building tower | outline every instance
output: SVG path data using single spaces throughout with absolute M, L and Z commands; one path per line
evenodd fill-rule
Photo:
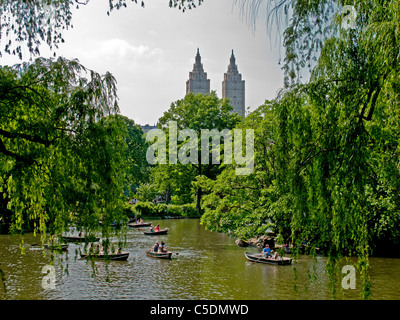
M 198 93 L 205 94 L 209 94 L 210 92 L 210 81 L 211 80 L 207 79 L 207 74 L 208 73 L 204 72 L 203 66 L 201 62 L 201 57 L 199 51 L 199 49 L 197 49 L 197 54 L 195 58 L 195 62 L 193 66 L 193 71 L 189 73 L 189 80 L 187 80 L 186 85 L 186 94 L 192 92 L 196 94 Z
M 242 78 L 242 75 L 238 71 L 233 50 L 230 60 L 227 73 L 224 73 L 224 80 L 222 83 L 222 99 L 229 98 L 230 100 L 230 104 L 233 108 L 233 113 L 235 112 L 244 117 L 245 115 L 245 82 Z

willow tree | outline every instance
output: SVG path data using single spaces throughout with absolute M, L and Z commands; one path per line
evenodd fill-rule
M 353 2 L 347 1 L 285 1 L 269 2 L 268 11 L 270 22 L 284 23 L 283 43 L 285 50 L 283 69 L 286 73 L 285 87 L 271 103 L 275 121 L 271 156 L 274 160 L 275 192 L 269 207 L 273 211 L 272 216 L 282 216 L 279 211 L 287 216 L 287 228 L 276 226 L 277 232 L 285 232 L 289 226 L 291 241 L 297 246 L 307 239 L 311 250 L 322 249 L 329 257 L 328 270 L 337 270 L 339 257 L 356 255 L 361 278 L 363 298 L 371 294 L 368 274 L 370 254 L 388 253 L 381 249 L 397 250 L 400 243 L 399 150 L 399 85 L 400 9 L 399 2 L 370 0 Z M 239 230 L 244 227 L 238 211 L 224 211 L 223 205 L 228 198 L 235 199 L 235 194 L 221 184 L 211 185 L 211 193 L 207 200 L 206 207 L 210 208 L 208 220 L 219 214 L 228 219 L 217 219 L 213 223 L 230 222 L 230 228 Z M 247 12 L 256 13 L 262 0 L 239 1 Z M 253 216 L 243 213 L 242 220 L 258 225 L 265 219 L 265 215 Z M 299 75 L 307 65 L 311 74 L 309 81 L 301 85 Z M 349 17 L 343 12 L 344 5 L 353 5 L 352 24 L 345 22 Z M 245 196 L 256 197 L 251 201 L 256 204 L 257 193 L 246 192 Z M 236 180 L 234 185 L 245 187 L 251 177 L 239 184 Z M 256 164 L 262 156 L 258 153 Z M 226 179 L 231 186 L 232 179 Z M 291 17 L 286 22 L 283 17 Z
M 42 233 L 59 234 L 67 229 L 71 223 L 88 230 L 98 223 L 100 217 L 106 220 L 115 221 L 120 211 L 121 198 L 126 145 L 124 141 L 125 130 L 121 122 L 115 115 L 118 110 L 115 79 L 108 73 L 102 76 L 91 70 L 86 69 L 76 61 L 71 61 L 60 58 L 56 60 L 39 58 L 33 63 L 0 68 L 0 185 L 1 219 L 3 223 L 10 226 L 11 232 L 38 231 Z
M 399 216 L 399 139 L 398 121 L 399 75 L 399 57 L 397 53 L 399 45 L 399 4 L 391 1 L 361 1 L 356 3 L 357 18 L 354 28 L 338 28 L 338 35 L 325 41 L 317 64 L 313 71 L 310 82 L 304 88 L 303 94 L 307 94 L 307 106 L 298 107 L 299 113 L 295 117 L 296 104 L 288 110 L 289 117 L 281 120 L 295 124 L 297 151 L 293 158 L 291 193 L 295 194 L 297 213 L 294 217 L 293 230 L 327 248 L 332 257 L 339 255 L 357 255 L 363 280 L 363 293 L 369 294 L 369 282 L 367 277 L 368 255 L 382 252 L 382 247 L 400 243 Z M 300 134 L 308 129 L 298 124 L 308 112 L 310 120 L 311 135 Z

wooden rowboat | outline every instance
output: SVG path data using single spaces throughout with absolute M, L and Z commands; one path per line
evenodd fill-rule
M 152 250 L 148 250 L 147 252 L 146 250 L 146 255 L 150 257 L 164 259 L 171 259 L 172 255 L 172 252 L 155 252 Z
M 128 259 L 129 255 L 129 253 L 125 253 L 109 254 L 82 254 L 81 252 L 81 259 L 91 258 L 95 259 L 108 260 L 112 260 L 125 261 Z
M 84 237 L 76 236 L 62 236 L 62 238 L 64 241 L 71 242 L 95 242 L 100 240 L 100 238 L 93 236 L 82 236 Z
M 165 229 L 158 231 L 154 231 L 144 232 L 145 235 L 163 235 L 168 233 L 169 229 L 170 228 L 165 228 Z
M 149 227 L 153 224 L 150 222 L 148 223 L 129 223 L 128 226 L 131 227 L 136 228 L 145 227 Z
M 292 261 L 292 259 L 291 258 L 281 257 L 277 258 L 279 259 L 265 258 L 260 252 L 259 254 L 255 253 L 245 252 L 245 255 L 248 260 L 254 262 L 262 263 L 266 264 L 281 265 L 290 265 Z

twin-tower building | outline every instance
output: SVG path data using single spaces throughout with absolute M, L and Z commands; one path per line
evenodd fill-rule
M 245 82 L 242 78 L 242 76 L 238 71 L 233 50 L 230 59 L 230 63 L 227 71 L 224 75 L 224 79 L 222 83 L 222 99 L 230 98 L 230 104 L 233 108 L 233 111 L 244 117 L 245 115 Z M 193 93 L 210 94 L 210 81 L 207 77 L 207 74 L 204 70 L 199 51 L 197 48 L 197 53 L 195 58 L 195 62 L 193 66 L 193 70 L 189 73 L 189 79 L 186 83 L 186 94 L 193 92 Z

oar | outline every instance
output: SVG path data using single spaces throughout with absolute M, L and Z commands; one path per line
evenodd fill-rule
M 31 244 L 31 248 L 35 248 L 36 250 L 36 248 L 41 249 L 45 249 L 41 247 L 43 246 L 40 244 Z
M 254 261 L 256 263 L 257 262 L 262 258 L 264 258 L 262 254 L 261 254 L 260 258 L 258 260 Z
M 83 257 L 80 249 L 79 247 L 79 253 L 80 253 L 82 257 L 77 260 L 82 260 L 88 258 L 89 256 L 89 254 L 84 254 Z
M 147 250 L 146 252 L 145 250 L 145 253 L 139 256 L 137 255 L 133 258 L 136 258 L 134 259 L 142 257 L 149 251 L 151 250 Z
M 77 259 L 80 260 L 82 260 L 88 258 L 89 256 L 89 254 L 86 254 L 82 255 L 80 248 L 79 251 L 80 255 L 81 253 L 81 258 Z
M 259 257 L 256 261 L 252 261 L 256 263 L 257 262 L 261 259 L 263 258 L 268 259 L 267 257 L 263 257 L 265 256 L 261 253 L 260 259 Z

